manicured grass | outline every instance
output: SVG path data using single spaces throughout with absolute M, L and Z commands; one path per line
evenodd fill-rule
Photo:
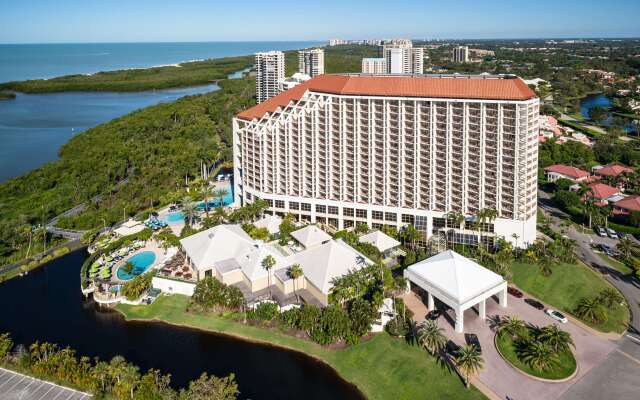
M 633 273 L 633 269 L 621 262 L 610 257 L 605 254 L 599 254 L 599 257 L 605 262 L 620 272 L 624 274 L 629 274 Z
M 546 379 L 563 379 L 568 377 L 576 370 L 576 361 L 571 351 L 565 350 L 558 353 L 559 359 L 559 365 L 546 371 L 539 371 L 530 367 L 528 364 L 520 360 L 516 351 L 516 345 L 509 334 L 505 334 L 496 336 L 496 345 L 502 356 L 506 359 L 515 367 L 531 375 Z
M 553 273 L 548 277 L 543 276 L 539 271 L 538 266 L 534 264 L 514 263 L 512 269 L 514 283 L 525 291 L 564 312 L 572 314 L 577 304 L 582 298 L 595 296 L 604 289 L 613 287 L 585 265 L 581 263 L 573 264 L 559 264 L 552 267 Z M 621 333 L 625 331 L 629 320 L 629 312 L 626 306 L 615 305 L 613 309 L 607 311 L 608 315 L 607 321 L 601 324 L 594 324 L 586 321 L 582 321 L 599 331 Z
M 456 373 L 442 368 L 435 359 L 419 347 L 408 344 L 403 340 L 395 339 L 386 334 L 380 334 L 365 342 L 339 350 L 328 349 L 310 341 L 289 336 L 275 330 L 245 325 L 216 315 L 197 315 L 184 312 L 189 300 L 186 296 L 175 295 L 161 297 L 151 306 L 138 306 L 118 305 L 116 309 L 122 313 L 126 319 L 149 320 L 157 320 L 227 334 L 245 339 L 277 345 L 300 351 L 322 360 L 332 367 L 345 379 L 354 384 L 370 399 L 484 399 L 484 395 L 475 388 L 466 389 Z

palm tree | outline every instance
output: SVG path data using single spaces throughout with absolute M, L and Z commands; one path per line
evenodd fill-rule
M 526 327 L 523 320 L 516 316 L 506 316 L 501 318 L 497 325 L 497 331 L 499 335 L 507 334 L 513 339 L 520 337 L 525 331 Z
M 229 193 L 226 189 L 223 188 L 215 190 L 214 195 L 219 199 L 220 203 L 220 205 L 218 206 L 223 207 L 224 205 L 224 199 Z
M 294 292 L 297 302 L 299 302 L 299 300 L 296 289 L 296 280 L 303 275 L 302 267 L 298 264 L 294 264 L 289 268 L 288 273 L 292 280 L 293 280 Z
M 598 299 L 594 298 L 590 299 L 588 298 L 581 299 L 576 307 L 575 314 L 579 317 L 586 320 L 596 323 L 604 322 L 607 318 L 606 313 L 603 308 Z
M 459 349 L 455 358 L 455 362 L 458 368 L 463 373 L 466 388 L 470 388 L 470 377 L 478 373 L 483 368 L 484 361 L 478 349 L 472 344 L 468 344 Z
M 269 297 L 272 298 L 271 285 L 271 275 L 270 270 L 275 266 L 276 262 L 276 260 L 271 255 L 267 255 L 262 261 L 262 266 L 267 272 L 268 281 L 269 293 Z
M 204 207 L 207 218 L 209 216 L 208 211 L 209 213 L 209 198 L 213 195 L 212 188 L 205 182 L 201 189 L 201 193 L 204 198 Z
M 551 267 L 551 263 L 546 260 L 544 260 L 539 263 L 539 271 L 543 276 L 548 277 L 553 273 L 553 271 Z
M 554 324 L 540 329 L 537 335 L 537 339 L 544 343 L 548 345 L 556 352 L 563 350 L 569 350 L 570 346 L 575 348 L 575 344 L 573 340 L 568 332 L 561 330 Z
M 183 211 L 187 218 L 188 222 L 188 223 L 191 227 L 192 225 L 198 210 L 197 203 L 190 200 L 192 199 L 188 197 L 185 197 L 182 202 L 183 206 Z
M 546 371 L 557 365 L 559 362 L 559 357 L 558 355 L 551 346 L 545 343 L 537 341 L 528 341 L 519 351 L 520 358 L 532 368 L 539 371 Z
M 484 220 L 483 222 L 491 223 L 492 222 L 498 217 L 498 213 L 496 209 L 490 208 L 489 208 L 482 210 L 483 212 Z M 487 244 L 487 251 L 488 249 L 488 242 Z
M 602 290 L 598 296 L 598 299 L 610 309 L 616 304 L 622 303 L 624 301 L 624 297 L 616 289 L 612 288 L 608 288 L 603 290 Z
M 619 251 L 627 258 L 629 257 L 633 249 L 633 242 L 629 239 L 625 237 L 625 238 L 620 239 L 620 240 L 617 246 L 616 246 Z
M 444 330 L 438 326 L 436 322 L 430 320 L 425 322 L 418 328 L 417 335 L 417 339 L 419 344 L 433 355 L 434 355 L 441 351 L 445 346 L 447 342 L 447 337 L 443 334 Z
M 408 242 L 412 245 L 408 246 L 413 250 L 415 250 L 415 242 L 421 238 L 421 233 L 412 225 L 407 225 L 405 229 L 403 230 L 402 237 L 404 240 L 406 245 L 407 241 Z

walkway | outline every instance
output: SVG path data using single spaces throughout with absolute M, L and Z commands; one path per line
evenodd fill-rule
M 0 368 L 0 399 L 7 400 L 87 400 L 91 398 L 91 395 L 68 388 L 20 374 L 6 369 Z
M 509 296 L 507 308 L 501 308 L 495 300 L 488 300 L 486 306 L 487 320 L 480 319 L 476 309 L 467 310 L 465 316 L 465 333 L 473 333 L 477 335 L 481 345 L 485 365 L 478 378 L 481 383 L 492 391 L 500 399 L 510 398 L 520 400 L 537 399 L 553 400 L 558 398 L 593 368 L 602 363 L 615 348 L 615 343 L 601 337 L 596 336 L 573 323 L 559 324 L 560 328 L 570 333 L 576 345 L 575 353 L 579 368 L 577 375 L 568 382 L 560 383 L 547 383 L 526 377 L 506 363 L 498 353 L 494 345 L 494 339 L 495 333 L 491 330 L 489 318 L 498 315 L 518 315 L 521 319 L 539 326 L 546 326 L 555 322 L 542 311 L 537 310 L 525 303 L 523 299 L 519 299 Z M 438 319 L 438 323 L 445 331 L 445 335 L 458 345 L 463 345 L 465 341 L 465 335 L 455 332 L 453 323 L 454 319 L 453 312 L 449 311 Z M 414 313 L 414 319 L 418 322 L 424 321 L 426 309 L 422 301 L 412 292 L 403 296 L 407 305 Z

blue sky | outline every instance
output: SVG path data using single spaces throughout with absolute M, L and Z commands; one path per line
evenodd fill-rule
M 640 37 L 640 0 L 526 0 L 451 0 L 447 1 L 415 0 L 342 0 L 297 1 L 249 0 L 172 0 L 0 0 L 0 43 L 94 42 L 186 41 L 283 40 L 322 40 L 332 37 L 355 38 L 381 37 L 446 38 L 604 37 Z

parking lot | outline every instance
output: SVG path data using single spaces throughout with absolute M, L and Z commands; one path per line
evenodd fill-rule
M 63 387 L 44 381 L 33 378 L 1 368 L 0 369 L 0 399 L 5 400 L 81 400 L 90 399 L 91 395 L 71 389 Z

